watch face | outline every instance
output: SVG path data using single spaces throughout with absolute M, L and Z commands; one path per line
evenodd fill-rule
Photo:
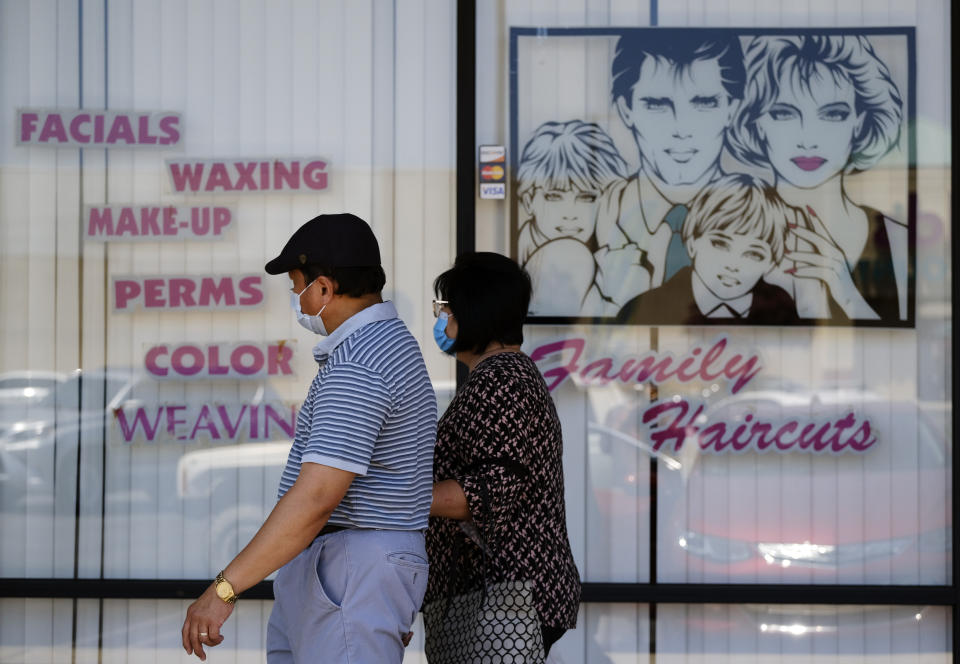
M 233 594 L 232 590 L 227 582 L 224 581 L 217 584 L 216 589 L 217 595 L 223 600 L 228 600 Z

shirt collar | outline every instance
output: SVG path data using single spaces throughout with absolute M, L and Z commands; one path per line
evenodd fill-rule
M 313 348 L 313 355 L 318 362 L 330 354 L 345 340 L 352 334 L 363 326 L 373 323 L 398 318 L 397 310 L 392 302 L 388 301 L 369 306 L 356 313 L 347 319 L 328 336 L 321 339 Z
M 652 181 L 641 167 L 638 174 L 637 183 L 641 214 L 648 233 L 653 234 L 663 222 L 664 217 L 674 204 L 670 202 L 661 194 Z
M 695 270 L 692 275 L 692 289 L 694 299 L 701 313 L 707 317 L 719 307 L 724 305 L 744 319 L 749 313 L 753 297 L 752 291 L 732 300 L 723 300 L 715 296 L 702 281 Z
M 663 223 L 666 215 L 676 204 L 688 205 L 690 201 L 679 201 L 673 202 L 667 199 L 656 186 L 652 179 L 646 173 L 642 166 L 638 172 L 637 183 L 641 214 L 649 234 L 654 234 Z M 714 182 L 721 175 L 721 171 L 717 169 L 705 187 Z

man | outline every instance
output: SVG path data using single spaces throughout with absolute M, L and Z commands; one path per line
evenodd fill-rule
M 601 265 L 605 293 L 619 305 L 648 288 L 655 288 L 690 263 L 680 234 L 688 202 L 720 173 L 719 162 L 735 101 L 742 98 L 745 76 L 742 51 L 737 35 L 722 31 L 659 29 L 627 34 L 619 39 L 612 67 L 612 98 L 621 119 L 632 132 L 640 154 L 640 169 L 634 176 L 607 189 L 597 227 L 598 243 L 609 250 Z M 645 255 L 643 261 L 651 272 L 649 283 L 625 277 L 636 260 L 637 248 Z
M 279 486 L 277 505 L 253 539 L 188 610 L 183 629 L 183 648 L 205 660 L 204 646 L 215 646 L 223 640 L 219 629 L 230 614 L 237 596 L 280 567 L 273 587 L 276 600 L 267 629 L 267 659 L 271 664 L 316 661 L 382 664 L 402 661 L 405 638 L 417 613 L 426 588 L 427 566 L 424 537 L 432 496 L 432 462 L 437 412 L 436 400 L 417 342 L 399 319 L 393 305 L 380 297 L 385 281 L 376 238 L 366 222 L 350 214 L 320 215 L 300 227 L 265 269 L 269 274 L 287 273 L 293 283 L 291 302 L 300 324 L 323 337 L 312 351 L 320 367 L 298 416 L 295 437 Z

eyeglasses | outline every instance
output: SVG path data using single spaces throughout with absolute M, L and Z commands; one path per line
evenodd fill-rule
M 440 300 L 434 299 L 432 302 L 434 318 L 438 318 L 441 312 L 443 307 L 449 305 L 449 302 L 445 300 Z

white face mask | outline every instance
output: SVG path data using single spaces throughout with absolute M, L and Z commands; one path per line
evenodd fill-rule
M 300 300 L 303 293 L 316 281 L 313 281 L 299 293 L 291 292 L 291 306 L 297 317 L 298 323 L 306 329 L 316 334 L 323 336 L 328 335 L 322 319 L 320 315 L 326 306 L 325 304 L 317 315 L 309 315 L 304 313 L 301 308 Z

